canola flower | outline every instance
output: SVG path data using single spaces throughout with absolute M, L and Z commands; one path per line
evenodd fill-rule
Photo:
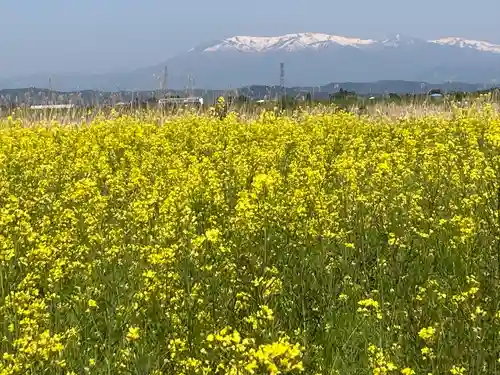
M 419 337 L 426 341 L 431 341 L 434 337 L 436 332 L 435 328 L 431 327 L 425 327 L 427 328 L 423 328 L 418 332 Z
M 304 111 L 281 117 L 269 111 L 254 120 L 244 119 L 230 113 L 222 119 L 187 114 L 160 121 L 152 115 L 97 117 L 90 125 L 69 127 L 53 123 L 34 123 L 26 128 L 15 115 L 0 124 L 0 375 L 35 374 L 276 374 L 493 374 L 499 372 L 500 334 L 500 119 L 487 104 L 478 109 L 456 110 L 451 118 L 431 116 L 393 120 L 340 113 L 309 113 Z

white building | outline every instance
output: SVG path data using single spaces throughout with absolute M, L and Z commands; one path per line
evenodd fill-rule
M 49 109 L 71 109 L 75 107 L 75 105 L 73 104 L 50 104 L 46 105 L 33 105 L 29 108 L 32 109 L 38 110 Z
M 165 105 L 198 105 L 202 106 L 204 102 L 202 97 L 196 97 L 178 98 L 171 97 L 167 98 L 163 98 L 158 100 L 158 103 L 160 106 Z

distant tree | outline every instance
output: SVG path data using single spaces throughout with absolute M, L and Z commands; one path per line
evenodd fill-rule
M 312 96 L 310 92 L 307 92 L 306 97 L 305 99 L 307 104 L 311 104 L 312 102 Z
M 281 110 L 285 110 L 287 107 L 287 101 L 286 96 L 282 96 L 282 98 L 281 96 L 279 100 L 280 108 Z
M 455 92 L 452 94 L 451 95 L 455 101 L 460 101 L 464 100 L 467 96 L 467 93 L 463 92 Z
M 333 93 L 329 94 L 330 100 L 330 101 L 340 98 L 344 99 L 345 98 L 357 96 L 355 91 L 349 91 L 342 88 L 340 88 L 340 89 L 337 93 Z
M 240 104 L 244 104 L 249 102 L 249 98 L 245 95 L 241 94 L 237 97 L 237 102 Z
M 500 88 L 496 87 L 498 88 L 493 88 L 492 91 L 492 97 L 495 99 L 493 100 L 498 100 L 500 97 Z
M 281 110 L 285 110 L 288 108 L 292 108 L 294 107 L 296 103 L 294 98 L 291 96 L 288 95 L 284 95 L 280 98 L 279 103 L 279 107 Z

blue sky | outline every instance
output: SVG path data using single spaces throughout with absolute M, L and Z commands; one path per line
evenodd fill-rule
M 22 75 L 43 72 L 59 73 L 66 72 L 94 72 L 123 71 L 159 63 L 204 41 L 236 35 L 275 35 L 306 31 L 375 38 L 395 33 L 426 38 L 457 36 L 500 42 L 500 0 L 476 0 L 472 2 L 461 0 L 370 0 L 344 1 L 322 0 L 276 0 L 272 1 L 258 0 L 243 2 L 224 0 L 213 1 L 191 0 L 119 0 L 0 0 L 0 43 L 1 49 L 0 76 Z

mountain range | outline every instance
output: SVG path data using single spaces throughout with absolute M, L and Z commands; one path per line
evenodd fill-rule
M 77 73 L 65 73 L 35 74 L 17 77 L 0 78 L 0 89 L 26 87 L 47 87 L 50 76 L 52 88 L 59 91 L 92 90 L 114 91 L 127 90 L 151 90 L 160 88 L 165 65 L 168 69 L 167 88 L 181 89 L 187 86 L 206 89 L 224 89 L 255 85 L 280 85 L 280 63 L 285 63 L 285 86 L 316 86 L 331 82 L 370 82 L 382 80 L 396 80 L 438 82 L 456 81 L 480 84 L 500 84 L 500 45 L 488 42 L 455 37 L 447 37 L 431 40 L 425 40 L 396 34 L 383 39 L 364 39 L 318 33 L 305 32 L 272 37 L 252 36 L 238 36 L 203 43 L 183 53 L 156 65 L 137 69 L 126 73 L 91 74 Z

